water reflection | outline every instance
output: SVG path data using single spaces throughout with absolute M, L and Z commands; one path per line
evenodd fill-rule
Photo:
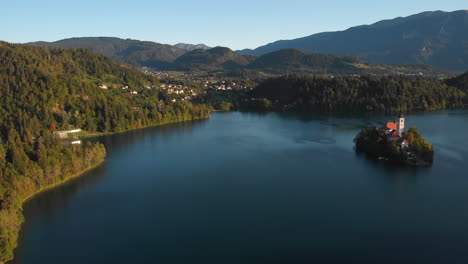
M 97 184 L 103 180 L 107 173 L 107 170 L 105 165 L 96 168 L 86 173 L 86 174 L 71 180 L 56 188 L 51 189 L 39 194 L 32 199 L 26 202 L 23 207 L 24 216 L 26 220 L 23 224 L 19 238 L 19 244 L 25 243 L 28 234 L 33 228 L 38 219 L 44 215 L 52 216 L 62 209 L 67 207 L 70 200 L 75 196 L 84 190 Z M 15 259 L 8 263 L 15 264 L 23 263 L 22 255 L 24 256 L 25 247 L 18 247 L 15 251 Z
M 206 126 L 207 120 L 195 120 L 191 121 L 188 121 L 158 126 L 135 130 L 108 136 L 104 136 L 90 139 L 89 140 L 93 142 L 98 141 L 105 145 L 110 155 L 113 150 L 117 150 L 133 144 L 135 142 L 147 139 L 156 133 L 162 136 L 168 135 L 168 134 L 176 136 L 184 134 L 189 132 L 198 127 Z

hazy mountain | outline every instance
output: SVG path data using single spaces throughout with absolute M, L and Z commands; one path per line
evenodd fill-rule
M 174 45 L 174 46 L 185 50 L 190 51 L 197 49 L 200 49 L 207 50 L 212 48 L 206 45 L 202 44 L 193 45 L 195 44 L 177 43 L 179 44 Z
M 161 44 L 153 42 L 128 39 L 124 39 L 109 37 L 83 37 L 81 38 L 74 38 L 66 39 L 54 42 L 34 42 L 29 44 L 40 46 L 71 48 L 84 48 L 96 53 L 102 54 L 110 58 L 115 61 L 136 66 L 142 66 L 153 67 L 159 69 L 166 69 L 171 67 L 171 63 L 178 57 L 187 52 L 186 50 L 170 45 Z
M 196 49 L 181 56 L 175 60 L 174 64 L 177 69 L 182 70 L 191 70 L 214 71 L 241 68 L 247 66 L 256 57 L 249 55 L 242 55 L 237 53 L 233 51 L 228 48 L 222 47 L 216 47 L 208 50 Z
M 461 71 L 468 69 L 468 11 L 445 12 L 439 11 L 422 13 L 406 17 L 401 17 L 389 20 L 384 20 L 371 25 L 353 27 L 343 31 L 321 33 L 302 38 L 290 40 L 281 40 L 258 48 L 254 50 L 243 50 L 237 52 L 245 54 L 261 55 L 282 49 L 293 48 L 311 52 L 353 56 L 370 62 L 392 64 L 415 64 L 424 63 L 445 69 Z

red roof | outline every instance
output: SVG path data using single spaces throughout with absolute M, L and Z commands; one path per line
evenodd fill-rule
M 398 133 L 397 132 L 393 132 L 391 135 L 391 137 L 398 138 L 400 137 Z
M 393 122 L 387 122 L 386 127 L 387 129 L 392 130 L 396 130 L 397 128 L 397 124 Z

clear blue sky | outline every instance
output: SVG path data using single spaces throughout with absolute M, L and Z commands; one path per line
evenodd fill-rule
M 344 1 L 330 0 L 321 1 L 307 0 L 238 0 L 234 1 L 210 0 L 168 0 L 164 1 L 156 0 L 73 0 L 6 0 L 1 4 L 0 29 L 0 39 L 11 42 L 25 42 L 41 40 L 52 41 L 71 37 L 94 36 L 111 36 L 144 40 L 173 44 L 180 42 L 193 43 L 204 43 L 211 46 L 226 46 L 234 49 L 253 48 L 277 40 L 301 37 L 324 31 L 342 30 L 357 25 L 373 23 L 380 20 L 409 15 L 425 11 L 441 10 L 446 11 L 468 9 L 468 0 L 427 0 L 423 1 L 401 0 L 348 0 Z

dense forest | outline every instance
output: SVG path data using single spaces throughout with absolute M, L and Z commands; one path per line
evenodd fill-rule
M 159 85 L 157 79 L 132 68 L 118 65 L 102 55 L 96 55 L 87 50 L 83 50 L 37 47 L 0 42 L 0 219 L 0 263 L 12 258 L 22 220 L 21 206 L 23 201 L 43 189 L 52 186 L 95 166 L 105 159 L 105 148 L 100 144 L 70 145 L 54 136 L 53 131 L 77 128 L 83 129 L 87 133 L 99 132 L 103 133 L 118 132 L 136 128 L 178 121 L 209 117 L 211 108 L 204 105 L 195 105 L 183 101 L 172 102 L 164 91 L 152 88 Z
M 226 70 L 243 68 L 256 58 L 250 55 L 241 55 L 236 53 L 228 48 L 220 47 L 216 47 L 211 49 L 206 50 L 200 49 L 196 49 L 187 53 L 182 55 L 175 60 L 173 65 L 174 69 L 178 70 L 189 71 L 221 71 Z
M 75 38 L 65 39 L 53 42 L 33 42 L 28 44 L 39 46 L 53 47 L 70 48 L 81 48 L 90 50 L 92 52 L 102 54 L 110 58 L 116 62 L 139 67 L 146 66 L 156 68 L 162 70 L 167 70 L 172 68 L 172 62 L 178 57 L 186 53 L 185 49 L 174 46 L 148 41 L 142 41 L 130 39 L 123 39 L 112 37 L 82 37 L 80 38 Z
M 457 87 L 449 86 L 445 81 L 411 76 L 350 76 L 336 77 L 312 75 L 287 75 L 277 78 L 271 78 L 261 83 L 257 88 L 252 91 L 251 98 L 244 99 L 243 106 L 247 109 L 257 109 L 272 110 L 285 109 L 316 110 L 328 112 L 378 112 L 385 113 L 406 112 L 416 110 L 432 110 L 463 107 L 466 102 L 467 96 L 463 89 L 459 88 L 462 84 Z
M 456 87 L 466 93 L 468 93 L 468 71 L 463 74 L 457 77 L 450 79 L 447 80 L 446 83 L 451 86 Z

